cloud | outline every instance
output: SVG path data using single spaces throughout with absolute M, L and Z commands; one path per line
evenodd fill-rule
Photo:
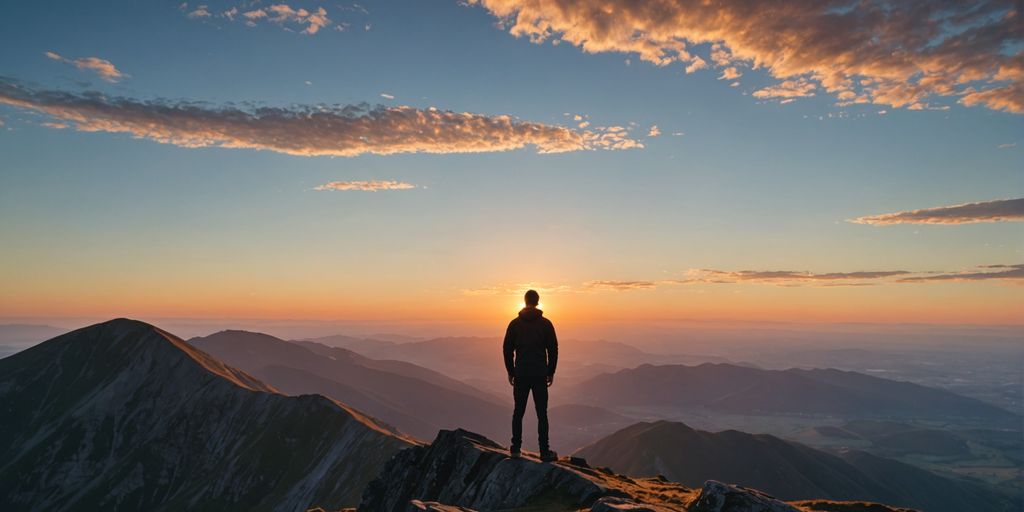
M 799 79 L 795 80 L 785 80 L 778 84 L 760 89 L 754 92 L 753 97 L 761 99 L 783 99 L 788 102 L 795 98 L 814 96 L 817 86 L 809 80 L 805 79 Z
M 742 76 L 742 73 L 735 67 L 730 66 L 724 70 L 718 80 L 733 80 Z
M 409 183 L 391 180 L 372 180 L 368 181 L 334 181 L 315 187 L 314 190 L 319 191 L 326 191 L 330 190 L 337 191 L 369 191 L 373 192 L 385 190 L 406 190 L 418 188 L 417 186 Z
M 380 93 L 380 97 L 384 98 L 388 100 L 394 100 L 395 98 L 395 96 L 390 94 L 384 93 Z
M 1017 147 L 1017 143 L 1013 142 L 1015 143 L 1009 143 L 999 144 L 996 149 L 1011 149 Z
M 208 9 L 208 5 L 200 5 L 195 9 L 188 12 L 187 15 L 190 18 L 207 18 L 212 16 L 212 13 Z
M 877 225 L 908 224 L 958 224 L 1009 221 L 1024 221 L 1024 198 L 1018 198 L 969 203 L 955 205 L 859 217 L 848 221 L 855 223 Z
M 291 24 L 305 26 L 301 33 L 310 35 L 315 34 L 322 28 L 329 26 L 333 23 L 327 16 L 327 11 L 322 7 L 318 7 L 313 11 L 309 11 L 303 8 L 296 9 L 286 4 L 275 4 L 267 7 L 241 12 L 242 16 L 252 22 L 263 19 L 284 26 Z
M 681 63 L 689 74 L 707 65 L 709 59 L 719 70 L 742 65 L 763 69 L 769 76 L 783 82 L 804 80 L 835 96 L 842 103 L 871 103 L 901 107 L 926 108 L 938 98 L 958 98 L 962 104 L 1018 113 L 1024 113 L 1024 55 L 1019 2 L 996 0 L 977 2 L 876 0 L 869 2 L 802 0 L 773 1 L 769 10 L 758 8 L 747 0 L 515 0 L 468 0 L 469 4 L 481 5 L 500 20 L 498 25 L 516 37 L 525 37 L 538 44 L 547 41 L 569 43 L 587 53 L 624 52 L 659 66 Z M 770 85 L 764 95 L 776 91 Z
M 195 19 L 222 18 L 232 22 L 238 20 L 244 21 L 247 26 L 256 27 L 260 21 L 265 21 L 279 25 L 290 31 L 292 27 L 301 28 L 300 33 L 310 35 L 316 34 L 323 28 L 334 25 L 327 12 L 322 6 L 312 10 L 291 7 L 287 4 L 274 4 L 244 11 L 240 11 L 238 7 L 231 8 L 216 14 L 210 11 L 208 5 L 199 5 L 194 9 L 190 11 L 187 3 L 182 3 L 179 8 L 186 13 L 188 18 Z M 335 25 L 335 28 L 345 29 L 343 25 Z
M 620 291 L 642 289 L 652 289 L 657 287 L 657 283 L 653 281 L 626 281 L 604 280 L 590 281 L 584 283 L 584 287 L 588 289 L 599 290 L 607 290 Z
M 662 133 L 657 125 L 652 125 L 649 130 L 647 136 L 652 138 L 658 136 Z
M 686 277 L 668 282 L 675 284 L 710 284 L 753 283 L 786 285 L 815 284 L 829 286 L 859 284 L 863 286 L 865 281 L 873 281 L 895 277 L 913 275 L 911 271 L 899 270 L 871 271 L 817 273 L 805 271 L 777 270 L 748 270 L 732 271 L 712 269 L 692 269 L 686 272 Z
M 971 271 L 956 273 L 948 273 L 935 275 L 906 277 L 899 280 L 899 282 L 906 283 L 918 283 L 951 281 L 962 282 L 996 280 L 1024 280 L 1024 264 L 1017 264 L 1015 265 L 986 265 L 978 267 L 987 270 L 983 271 Z
M 74 59 L 68 59 L 54 52 L 48 51 L 43 54 L 50 59 L 72 65 L 81 70 L 85 70 L 95 72 L 101 79 L 110 83 L 115 83 L 128 76 L 116 68 L 113 63 L 104 59 L 93 57 L 89 57 Z
M 360 105 L 314 105 L 283 108 L 227 105 L 219 106 L 187 101 L 147 100 L 106 96 L 96 92 L 76 93 L 28 88 L 15 81 L 0 78 L 0 103 L 44 114 L 52 120 L 67 123 L 79 131 L 121 133 L 162 143 L 192 148 L 201 147 L 248 148 L 302 156 L 335 156 L 348 157 L 366 154 L 386 155 L 400 153 L 473 153 L 507 151 L 532 146 L 541 154 L 598 149 L 626 149 L 644 147 L 619 126 L 583 131 L 562 126 L 519 120 L 507 115 L 488 115 L 401 106 L 392 107 Z

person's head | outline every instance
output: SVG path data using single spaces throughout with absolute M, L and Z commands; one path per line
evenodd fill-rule
M 524 302 L 527 307 L 536 307 L 539 303 L 539 293 L 536 291 L 531 289 L 526 292 L 524 298 Z

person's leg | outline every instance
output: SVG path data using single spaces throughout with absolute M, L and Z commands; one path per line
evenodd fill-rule
M 539 447 L 542 452 L 549 450 L 549 428 L 547 412 L 548 396 L 548 388 L 545 380 L 542 377 L 538 382 L 533 384 L 532 389 L 537 418 Z
M 517 448 L 521 446 L 522 442 L 522 423 L 526 408 L 528 395 L 531 388 L 524 383 L 517 382 L 513 387 L 514 403 L 514 408 L 512 426 L 512 433 L 511 446 Z

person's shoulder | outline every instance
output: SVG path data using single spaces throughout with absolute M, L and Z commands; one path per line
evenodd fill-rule
M 519 323 L 520 319 L 518 316 L 517 316 L 510 321 L 508 325 L 510 328 Z

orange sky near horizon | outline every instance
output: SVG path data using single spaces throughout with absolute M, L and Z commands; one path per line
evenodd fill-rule
M 838 322 L 1021 325 L 1024 300 L 1020 284 L 978 282 L 949 282 L 945 283 L 895 283 L 870 286 L 784 286 L 758 283 L 663 285 L 649 289 L 601 290 L 583 288 L 533 286 L 542 292 L 542 306 L 548 316 L 568 327 L 614 322 L 621 323 L 675 320 L 766 321 L 825 323 Z M 388 289 L 284 287 L 259 291 L 225 287 L 190 289 L 190 284 L 170 282 L 152 286 L 74 286 L 75 293 L 61 293 L 37 281 L 38 287 L 0 294 L 0 317 L 124 317 L 230 318 L 361 321 L 473 324 L 485 329 L 493 325 L 503 325 L 522 306 L 521 294 L 511 288 L 482 292 L 451 289 L 416 288 L 400 292 Z

